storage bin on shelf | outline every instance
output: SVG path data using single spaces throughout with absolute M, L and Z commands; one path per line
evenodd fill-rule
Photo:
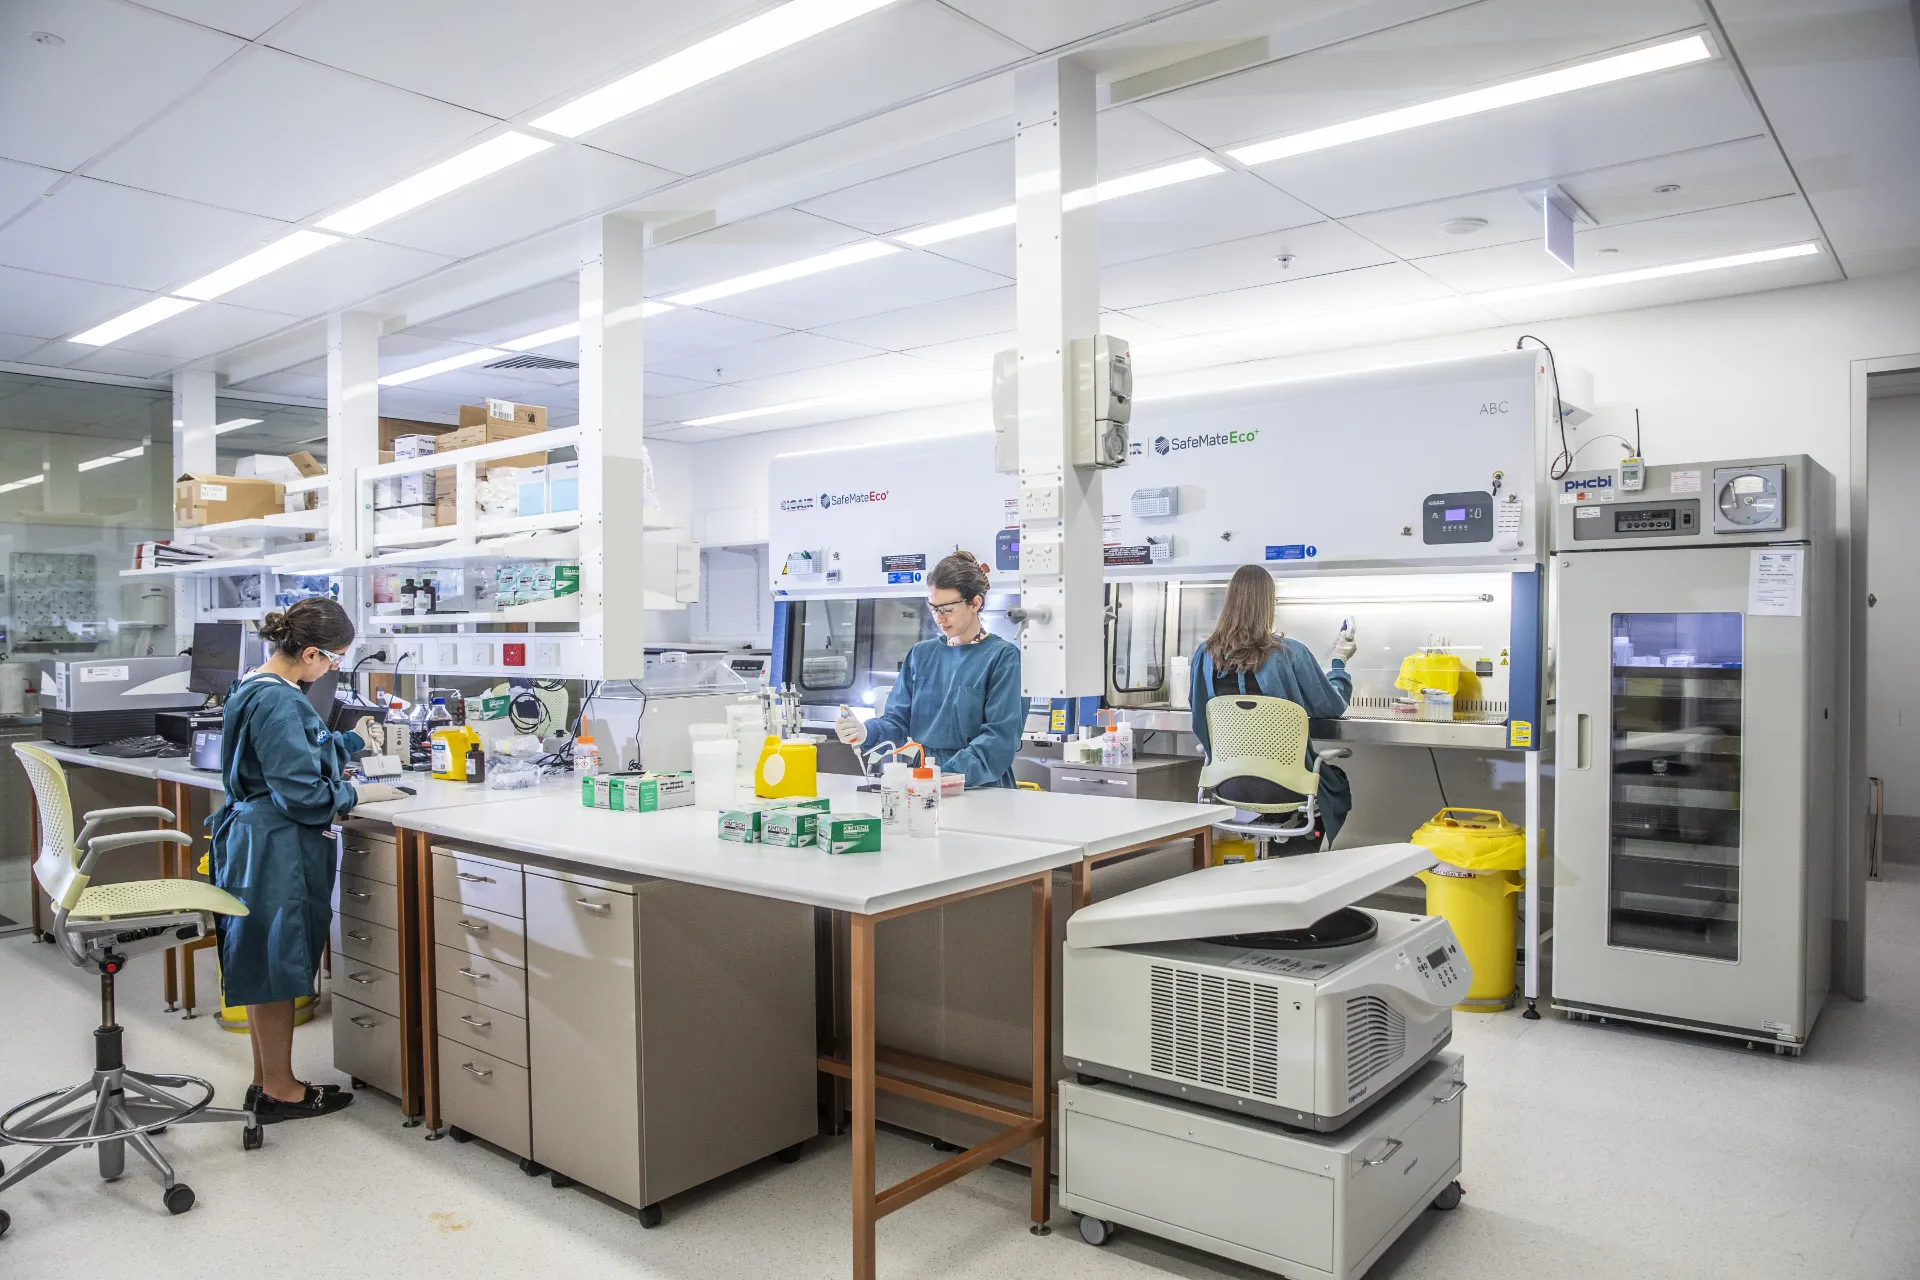
M 1514 1002 L 1517 921 L 1514 897 L 1524 889 L 1525 832 L 1497 811 L 1446 807 L 1411 835 L 1411 842 L 1426 848 L 1442 861 L 1440 866 L 1417 874 L 1427 889 L 1427 912 L 1445 917 L 1461 943 L 1474 974 L 1468 995 L 1456 1008 L 1462 1011 L 1494 1012 L 1510 1008 Z

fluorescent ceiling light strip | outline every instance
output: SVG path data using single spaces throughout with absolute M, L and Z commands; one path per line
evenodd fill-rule
M 341 241 L 336 237 L 305 229 L 296 231 L 265 247 L 176 290 L 177 295 L 202 301 L 210 300 Z
M 1071 210 L 1132 194 L 1153 190 L 1223 172 L 1223 167 L 1202 156 L 1098 183 L 1093 187 L 1067 193 L 1062 202 L 1064 208 Z M 1007 206 L 929 226 L 894 236 L 896 240 L 919 248 L 1015 223 L 1017 205 Z
M 531 126 L 570 139 L 889 4 L 893 0 L 793 0 L 657 61 L 533 120 Z
M 113 342 L 199 305 L 197 301 L 172 297 L 157 298 L 77 335 L 67 340 L 77 345 L 102 346 Z
M 10 492 L 42 483 L 45 478 L 44 473 L 29 476 L 17 481 L 0 486 L 0 493 Z
M 138 458 L 144 453 L 146 445 L 143 445 L 112 455 L 118 458 L 127 459 Z
M 213 430 L 216 435 L 233 431 L 260 424 L 262 420 L 255 418 L 239 418 L 216 424 Z
M 527 351 L 579 336 L 580 322 L 574 321 L 523 337 L 500 343 L 501 348 L 510 351 Z
M 756 418 L 816 407 L 834 398 L 828 397 L 802 400 L 759 408 L 739 411 L 686 420 L 681 425 L 686 426 L 709 426 Z
M 1668 42 L 1415 105 L 1227 150 L 1227 155 L 1250 166 L 1451 120 L 1710 59 L 1714 54 L 1702 35 L 1696 34 Z
M 321 229 L 347 234 L 357 234 L 487 176 L 551 147 L 554 143 L 516 132 L 508 132 L 482 143 L 387 188 L 318 222 Z
M 1820 244 L 1811 241 L 1759 251 L 1593 276 L 1568 278 L 1542 284 L 1479 293 L 1470 296 L 1472 301 L 1489 306 L 1520 300 L 1569 293 L 1759 264 L 1813 255 L 1821 252 Z
M 509 354 L 506 350 L 495 348 L 481 348 L 381 377 L 377 383 L 382 386 L 400 386 L 428 377 L 456 370 Z
M 687 291 L 667 298 L 668 303 L 681 306 L 692 306 L 755 289 L 902 252 L 899 246 L 878 240 L 869 240 L 809 258 Z
M 122 455 L 116 454 L 94 458 L 77 464 L 76 470 L 80 472 L 86 472 L 121 462 L 127 459 Z

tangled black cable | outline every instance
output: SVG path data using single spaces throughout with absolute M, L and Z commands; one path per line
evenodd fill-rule
M 1542 339 L 1533 334 L 1523 334 L 1516 341 L 1516 349 L 1521 349 L 1528 340 L 1535 341 L 1546 354 L 1552 381 L 1554 415 L 1560 438 L 1560 451 L 1549 464 L 1549 478 L 1555 480 L 1561 479 L 1571 470 L 1574 459 L 1567 440 L 1565 414 L 1557 372 L 1557 362 L 1551 347 Z

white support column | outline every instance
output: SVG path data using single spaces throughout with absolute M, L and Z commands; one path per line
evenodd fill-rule
M 645 554 L 644 519 L 644 376 L 643 269 L 645 229 L 641 222 L 611 214 L 584 228 L 580 254 L 579 308 L 581 636 L 589 649 L 598 651 L 598 679 L 639 679 L 644 673 Z
M 217 469 L 216 442 L 216 377 L 212 367 L 195 367 L 176 372 L 173 377 L 172 402 L 172 476 L 165 488 L 169 496 L 167 523 L 172 524 L 172 479 L 187 473 L 215 473 Z M 195 622 L 199 620 L 200 592 L 210 590 L 205 579 L 176 577 L 172 580 L 175 636 L 180 647 L 190 644 Z
M 327 376 L 327 470 L 331 481 L 329 499 L 329 551 L 336 556 L 357 557 L 374 550 L 362 541 L 363 531 L 371 531 L 371 519 L 363 509 L 371 504 L 371 495 L 362 495 L 355 481 L 356 470 L 378 463 L 378 352 L 381 324 L 377 315 L 344 311 L 328 317 Z
M 1102 484 L 1098 469 L 1072 467 L 1070 342 L 1096 333 L 1098 321 L 1097 213 L 1092 205 L 1065 211 L 1063 194 L 1092 187 L 1096 180 L 1095 92 L 1092 72 L 1069 59 L 1027 66 L 1016 72 L 1016 193 L 1019 455 L 1021 485 L 1022 604 L 1031 614 L 1022 639 L 1023 693 L 1046 697 L 1095 695 L 1103 691 L 1103 617 Z

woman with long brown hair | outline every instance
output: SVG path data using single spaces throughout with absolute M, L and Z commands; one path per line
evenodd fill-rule
M 1274 578 L 1260 565 L 1244 565 L 1230 579 L 1221 613 L 1213 632 L 1191 664 L 1194 733 L 1204 754 L 1211 758 L 1205 708 L 1209 698 L 1245 694 L 1282 698 L 1302 706 L 1311 718 L 1332 719 L 1345 714 L 1353 685 L 1344 663 L 1356 650 L 1352 629 L 1342 628 L 1334 646 L 1330 670 L 1323 672 L 1311 651 L 1301 641 L 1275 633 L 1276 595 Z M 1332 843 L 1351 808 L 1351 793 L 1345 774 L 1331 763 L 1322 762 L 1318 806 L 1328 846 Z M 1315 758 L 1309 743 L 1305 761 L 1310 768 Z

